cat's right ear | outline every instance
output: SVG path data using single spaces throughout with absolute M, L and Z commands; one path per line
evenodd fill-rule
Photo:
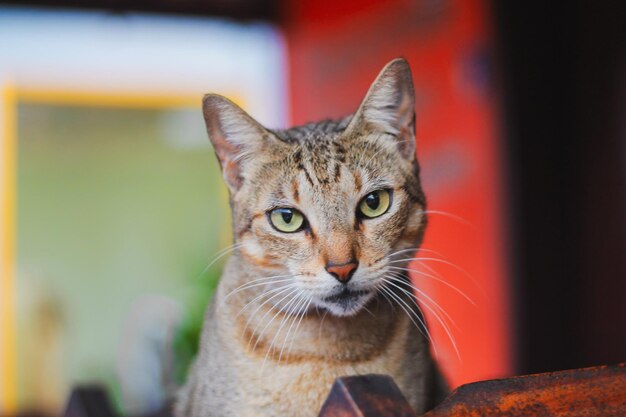
M 231 192 L 237 191 L 242 185 L 244 178 L 244 166 L 253 155 L 264 148 L 273 135 L 237 105 L 225 97 L 215 94 L 208 94 L 203 97 L 203 113 L 209 138 L 213 146 L 221 167 L 224 178 Z
M 365 127 L 368 132 L 375 132 L 387 134 L 393 138 L 402 156 L 411 160 L 415 160 L 415 96 L 411 72 L 408 62 L 402 58 L 397 58 L 388 63 L 382 70 L 371 86 L 365 98 L 346 129 L 348 131 Z

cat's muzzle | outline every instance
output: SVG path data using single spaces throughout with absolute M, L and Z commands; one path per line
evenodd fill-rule
M 345 286 L 338 293 L 325 297 L 324 301 L 328 303 L 332 303 L 335 307 L 347 313 L 351 312 L 355 312 L 363 306 L 363 298 L 370 296 L 372 292 L 364 290 L 352 290 Z

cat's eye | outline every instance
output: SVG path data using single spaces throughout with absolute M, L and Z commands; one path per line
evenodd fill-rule
M 359 204 L 358 209 L 358 213 L 364 217 L 369 218 L 374 218 L 383 215 L 389 208 L 391 200 L 390 191 L 388 190 L 377 190 L 366 195 Z
M 271 223 L 278 231 L 286 233 L 291 233 L 299 231 L 303 229 L 305 225 L 305 217 L 298 211 L 291 208 L 276 208 L 269 213 L 269 218 Z

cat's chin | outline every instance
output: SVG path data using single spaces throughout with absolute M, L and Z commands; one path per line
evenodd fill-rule
M 326 297 L 318 302 L 319 306 L 336 316 L 341 317 L 347 317 L 355 315 L 364 309 L 365 305 L 373 298 L 375 292 L 362 290 L 356 291 L 346 290 L 339 293 Z

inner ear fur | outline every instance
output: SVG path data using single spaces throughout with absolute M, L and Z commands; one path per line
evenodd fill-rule
M 245 175 L 245 166 L 251 157 L 265 150 L 275 140 L 274 135 L 265 128 L 237 105 L 223 96 L 215 94 L 208 94 L 203 97 L 203 113 L 208 135 L 220 164 L 224 178 L 230 190 L 234 192 L 241 188 Z

